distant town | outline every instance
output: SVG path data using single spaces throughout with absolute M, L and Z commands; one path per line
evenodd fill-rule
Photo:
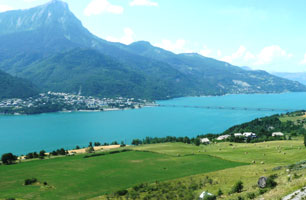
M 48 93 L 42 93 L 34 97 L 30 97 L 25 99 L 19 99 L 17 98 L 0 100 L 0 114 L 11 114 L 15 115 L 30 114 L 36 114 L 52 112 L 57 112 L 61 111 L 65 112 L 78 111 L 104 111 L 126 109 L 135 109 L 140 108 L 146 106 L 155 106 L 155 103 L 146 100 L 133 98 L 115 97 L 117 98 L 100 98 L 89 96 L 84 96 L 66 93 L 46 92 Z

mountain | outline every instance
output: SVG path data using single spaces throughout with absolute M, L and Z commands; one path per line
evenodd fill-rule
M 76 93 L 81 89 L 83 95 L 89 95 L 105 97 L 121 96 L 154 99 L 162 99 L 185 96 L 204 95 L 221 95 L 229 93 L 258 93 L 296 91 L 306 91 L 306 87 L 300 83 L 277 77 L 263 71 L 248 71 L 221 61 L 204 57 L 198 54 L 177 54 L 152 46 L 149 42 L 141 41 L 127 45 L 109 42 L 95 36 L 88 31 L 69 9 L 67 4 L 59 0 L 53 0 L 47 4 L 26 10 L 9 11 L 0 14 L 0 69 L 12 74 L 29 80 L 39 86 L 41 90 L 49 90 Z
M 23 79 L 14 77 L 4 72 L 0 71 L 0 99 L 7 98 L 23 98 L 33 96 L 38 94 L 38 90 L 37 89 L 33 84 L 28 81 L 24 80 Z
M 306 72 L 289 73 L 284 72 L 274 72 L 273 74 L 277 76 L 285 78 L 293 81 L 297 81 L 305 85 L 306 85 Z

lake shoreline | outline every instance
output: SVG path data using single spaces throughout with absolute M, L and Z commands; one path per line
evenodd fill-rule
M 31 152 L 43 149 L 49 151 L 60 148 L 71 149 L 78 145 L 83 146 L 87 146 L 89 141 L 104 143 L 111 143 L 114 141 L 123 141 L 129 145 L 134 138 L 144 139 L 146 136 L 153 137 L 158 137 L 173 136 L 182 137 L 186 136 L 190 137 L 210 133 L 220 133 L 234 125 L 244 123 L 262 117 L 278 114 L 286 113 L 277 111 L 239 110 L 221 110 L 175 107 L 160 107 L 153 107 L 124 112 L 91 112 L 51 113 L 38 115 L 16 116 L 0 115 L 0 137 L 2 138 L 0 142 L 0 153 L 11 152 L 19 155 L 25 152 Z M 284 94 L 252 95 L 229 95 L 222 97 L 200 97 L 176 99 L 165 101 L 156 102 L 156 104 L 179 105 L 196 105 L 200 107 L 213 106 L 251 107 L 266 108 L 274 108 L 278 107 L 290 109 L 305 110 L 306 106 L 305 100 L 306 93 L 288 93 Z
M 0 113 L 0 116 L 28 116 L 39 115 L 46 114 L 63 113 L 93 113 L 104 112 L 117 111 L 121 111 L 132 110 L 145 108 L 152 107 L 158 107 L 158 104 L 154 104 L 150 105 L 146 105 L 138 107 L 132 108 L 123 108 L 125 109 L 117 108 L 109 108 L 101 110 L 73 110 L 61 111 L 49 112 L 45 112 L 34 114 L 24 114 L 16 113 L 12 114 Z

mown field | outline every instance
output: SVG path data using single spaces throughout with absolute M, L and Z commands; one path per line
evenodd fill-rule
M 229 168 L 206 173 L 199 174 L 181 178 L 175 180 L 167 181 L 170 184 L 183 184 L 187 187 L 191 185 L 195 182 L 200 182 L 209 177 L 213 180 L 213 184 L 208 184 L 196 190 L 197 195 L 204 191 L 208 191 L 216 195 L 221 188 L 223 194 L 217 199 L 228 199 L 235 200 L 239 198 L 248 199 L 248 195 L 253 192 L 256 196 L 256 199 L 261 199 L 278 200 L 296 190 L 306 186 L 306 169 L 287 173 L 287 166 L 306 159 L 306 150 L 301 137 L 292 140 L 265 142 L 255 144 L 221 143 L 198 147 L 179 143 L 171 143 L 147 145 L 136 147 L 134 149 L 154 152 L 167 155 L 175 156 L 180 155 L 180 156 L 192 154 L 199 155 L 209 155 L 218 157 L 225 160 L 229 160 L 238 162 L 249 163 L 249 165 L 245 165 L 233 168 Z M 273 189 L 269 190 L 262 195 L 257 185 L 258 177 L 271 175 L 275 173 L 278 177 L 275 181 L 279 184 Z M 244 185 L 243 193 L 229 194 L 233 186 L 238 181 L 242 181 Z M 107 199 L 107 196 L 101 196 L 95 199 Z M 146 193 L 139 197 L 142 199 Z M 278 170 L 275 170 L 276 167 L 282 168 Z M 293 177 L 296 173 L 296 178 Z M 287 179 L 290 175 L 290 180 Z
M 246 163 L 230 161 L 202 154 L 187 155 L 189 151 L 181 155 L 181 156 L 161 153 L 137 151 L 129 151 L 116 154 L 112 154 L 88 158 L 84 158 L 84 154 L 75 156 L 25 162 L 18 164 L 7 166 L 0 166 L 0 198 L 35 199 L 85 199 L 98 196 L 108 192 L 114 192 L 118 190 L 128 188 L 140 183 L 169 180 L 192 175 L 205 173 L 244 165 Z M 26 178 L 37 178 L 39 183 L 27 186 L 23 185 Z M 181 145 L 179 146 L 173 145 L 173 151 L 185 146 L 194 150 L 198 149 L 190 145 Z M 47 186 L 42 184 L 47 181 Z

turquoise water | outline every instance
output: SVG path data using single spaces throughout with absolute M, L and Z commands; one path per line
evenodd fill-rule
M 33 151 L 39 151 L 43 149 L 49 151 L 59 148 L 72 148 L 77 145 L 82 146 L 86 146 L 90 141 L 94 142 L 97 141 L 101 142 L 124 141 L 128 143 L 135 138 L 143 138 L 147 136 L 155 137 L 172 136 L 195 136 L 199 134 L 212 133 L 219 133 L 234 125 L 252 120 L 258 117 L 267 116 L 272 114 L 279 113 L 279 111 L 255 111 L 233 110 L 214 110 L 191 108 L 150 107 L 137 110 L 115 111 L 92 113 L 57 113 L 26 116 L 0 116 L 0 154 L 7 152 L 12 152 L 16 154 L 24 154 Z M 157 102 L 163 104 L 211 106 L 224 106 L 278 108 L 283 108 L 306 109 L 306 93 L 286 93 L 284 94 L 266 94 L 244 95 L 230 95 L 215 97 L 189 97 Z

